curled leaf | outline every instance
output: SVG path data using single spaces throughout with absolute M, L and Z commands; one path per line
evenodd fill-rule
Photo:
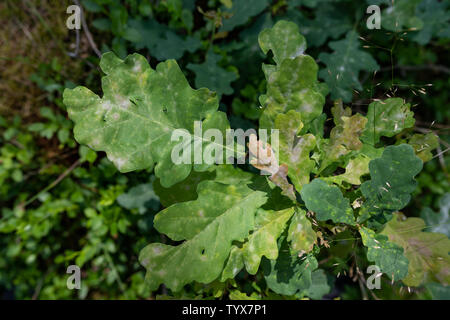
M 294 188 L 289 182 L 287 178 L 288 172 L 288 168 L 286 164 L 279 165 L 275 152 L 271 148 L 270 144 L 266 143 L 265 144 L 261 141 L 257 139 L 256 135 L 252 134 L 250 135 L 248 144 L 250 155 L 250 164 L 262 171 L 263 174 L 268 173 L 270 174 L 270 180 L 283 190 L 283 194 L 290 198 L 291 200 L 295 201 L 296 199 Z
M 310 179 L 310 174 L 315 165 L 314 161 L 310 159 L 310 154 L 316 145 L 316 138 L 313 134 L 298 135 L 303 126 L 301 119 L 300 113 L 292 110 L 285 114 L 279 114 L 275 120 L 275 129 L 279 129 L 279 146 L 280 152 L 279 159 L 280 163 L 286 165 L 288 169 L 288 176 L 293 183 L 297 191 L 300 191 L 303 185 L 309 183 Z

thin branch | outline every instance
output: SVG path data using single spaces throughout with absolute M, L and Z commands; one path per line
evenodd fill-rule
M 91 47 L 95 53 L 98 57 L 101 57 L 101 52 L 99 51 L 97 46 L 94 41 L 91 33 L 90 32 L 85 19 L 84 12 L 79 0 L 74 0 L 74 3 L 78 6 L 80 7 L 81 15 L 81 20 L 83 29 L 89 43 Z
M 433 158 L 433 159 L 437 157 L 441 157 L 442 155 L 450 150 L 450 148 L 448 148 L 442 151 L 442 148 L 441 150 L 440 146 L 438 146 L 438 154 L 436 154 Z M 440 149 L 441 151 L 439 151 Z M 445 166 L 445 163 L 444 164 Z
M 21 208 L 24 208 L 38 198 L 40 194 L 41 194 L 48 191 L 54 187 L 58 184 L 67 176 L 78 166 L 82 163 L 81 162 L 79 158 L 77 161 L 76 161 L 68 168 L 54 181 L 49 185 L 40 191 L 35 195 L 24 203 Z
M 363 300 L 368 300 L 367 289 L 366 291 L 365 285 L 360 275 L 360 271 L 357 268 L 358 277 L 358 281 L 363 298 Z
M 45 280 L 50 273 L 51 272 L 52 272 L 54 268 L 52 267 L 50 268 L 49 268 L 43 276 L 44 277 L 41 277 L 36 286 L 34 292 L 32 296 L 32 300 L 37 300 L 41 291 L 43 285 Z
M 102 245 L 102 249 L 105 255 L 107 261 L 112 271 L 115 275 L 116 280 L 119 286 L 119 288 L 123 293 L 125 290 L 125 286 L 122 281 L 120 277 L 120 275 L 112 259 L 104 245 Z
M 361 285 L 361 281 L 363 284 L 364 286 L 364 283 L 368 283 L 367 282 L 363 274 L 359 269 L 359 267 L 357 270 L 358 280 L 360 280 L 360 287 Z M 375 300 L 380 300 L 375 294 L 372 290 L 369 290 L 369 292 Z
M 450 126 L 437 123 L 433 122 L 431 123 L 420 121 L 416 121 L 416 124 L 418 124 L 422 126 L 428 126 L 429 128 L 434 127 L 440 129 L 446 130 L 450 130 Z

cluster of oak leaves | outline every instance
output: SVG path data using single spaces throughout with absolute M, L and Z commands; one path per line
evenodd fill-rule
M 171 141 L 171 131 L 181 128 L 192 131 L 194 121 L 202 121 L 203 129 L 214 128 L 225 131 L 229 126 L 226 114 L 218 110 L 218 97 L 207 89 L 192 90 L 174 59 L 162 62 L 153 70 L 143 56 L 134 53 L 122 61 L 110 52 L 102 56 L 100 66 L 106 75 L 102 80 L 103 94 L 102 99 L 85 87 L 64 90 L 64 99 L 70 117 L 75 123 L 75 139 L 97 151 L 104 151 L 121 172 L 153 168 L 162 185 L 170 193 L 175 185 L 177 191 L 196 194 L 188 201 L 172 202 L 154 218 L 154 228 L 172 240 L 172 244 L 152 243 L 142 250 L 139 259 L 147 271 L 146 280 L 153 291 L 163 284 L 174 292 L 193 282 L 208 283 L 233 279 L 243 268 L 251 275 L 262 272 L 268 288 L 277 294 L 315 297 L 310 288 L 321 273 L 316 257 L 322 248 L 334 245 L 323 237 L 350 230 L 367 249 L 367 260 L 378 266 L 383 274 L 393 281 L 401 281 L 408 286 L 420 286 L 431 281 L 447 285 L 450 281 L 450 241 L 444 234 L 425 232 L 425 222 L 418 218 L 406 218 L 399 213 L 408 203 L 416 185 L 414 178 L 422 169 L 423 162 L 431 159 L 431 151 L 437 146 L 437 137 L 432 134 L 408 136 L 402 144 L 383 147 L 383 137 L 393 137 L 414 125 L 413 113 L 403 99 L 395 97 L 370 103 L 366 116 L 354 113 L 337 101 L 332 109 L 334 126 L 327 139 L 323 136 L 327 117 L 323 110 L 328 88 L 317 80 L 318 67 L 313 58 L 305 54 L 306 42 L 293 22 L 279 21 L 273 28 L 262 31 L 259 36 L 259 44 L 264 53 L 272 52 L 274 64 L 262 64 L 267 83 L 266 93 L 259 98 L 263 111 L 260 121 L 260 129 L 279 129 L 279 153 L 276 161 L 269 149 L 269 159 L 257 158 L 251 162 L 255 167 L 270 173 L 269 177 L 243 171 L 230 165 L 184 164 L 174 165 L 171 160 L 171 150 L 176 142 Z M 249 147 L 251 154 L 259 154 L 258 150 L 270 148 L 253 139 Z M 214 142 L 203 140 L 192 148 L 201 150 Z

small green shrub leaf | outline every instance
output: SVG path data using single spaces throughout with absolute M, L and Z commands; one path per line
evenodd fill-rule
M 175 61 L 171 60 L 160 63 L 155 70 L 151 69 L 144 57 L 137 54 L 130 55 L 125 60 L 121 60 L 112 53 L 107 53 L 102 56 L 100 66 L 107 75 L 102 80 L 104 96 L 101 98 L 85 87 L 64 90 L 64 102 L 68 108 L 69 117 L 75 122 L 74 132 L 76 140 L 80 143 L 88 145 L 96 151 L 105 151 L 108 157 L 122 173 L 142 169 L 150 169 L 156 164 L 155 172 L 164 187 L 169 187 L 186 178 L 192 169 L 194 160 L 187 164 L 175 164 L 171 158 L 173 148 L 182 142 L 172 140 L 172 134 L 175 129 L 184 129 L 190 141 L 191 159 L 197 154 L 202 155 L 202 150 L 208 145 L 218 143 L 204 140 L 203 136 L 194 136 L 194 121 L 202 121 L 202 129 L 215 128 L 223 131 L 230 126 L 225 114 L 217 111 L 218 101 L 215 94 L 206 89 L 192 90 Z M 204 164 L 198 170 L 203 170 L 209 166 Z

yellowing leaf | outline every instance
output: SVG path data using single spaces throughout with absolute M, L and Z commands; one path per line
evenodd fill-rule
M 379 141 L 381 136 L 391 137 L 401 132 L 403 129 L 412 127 L 415 123 L 414 114 L 410 109 L 410 104 L 405 103 L 403 99 L 397 98 L 390 98 L 383 101 L 378 101 L 372 102 L 369 106 L 367 116 L 368 122 L 360 139 L 365 143 L 374 145 Z
M 200 148 L 217 142 L 206 141 L 202 136 L 196 135 L 194 131 L 195 121 L 201 121 L 203 130 L 214 128 L 223 131 L 230 127 L 225 114 L 217 111 L 218 101 L 215 94 L 206 89 L 193 90 L 175 61 L 171 60 L 158 64 L 156 70 L 151 69 L 147 61 L 143 56 L 136 54 L 130 55 L 124 60 L 119 59 L 112 53 L 107 53 L 102 56 L 100 66 L 107 75 L 102 79 L 103 97 L 101 98 L 85 87 L 64 90 L 64 102 L 68 108 L 69 117 L 75 122 L 74 133 L 76 139 L 79 143 L 88 145 L 96 151 L 105 151 L 108 157 L 122 173 L 142 169 L 151 169 L 156 164 L 155 173 L 163 186 L 168 187 L 186 178 L 194 166 L 190 163 L 173 164 L 172 149 L 181 142 L 171 140 L 174 129 L 183 129 L 190 137 L 191 157 L 198 153 L 202 154 Z M 209 165 L 204 164 L 200 169 L 205 170 Z
M 339 175 L 328 177 L 323 177 L 322 180 L 335 183 L 342 187 L 342 182 L 346 182 L 353 185 L 360 185 L 361 183 L 360 178 L 364 175 L 369 173 L 369 166 L 370 158 L 363 155 L 359 155 L 355 158 L 350 160 L 345 169 L 345 173 Z
M 317 236 L 315 232 L 312 228 L 311 222 L 307 219 L 305 210 L 297 209 L 294 215 L 291 220 L 290 226 L 289 226 L 287 239 L 290 243 L 292 251 L 296 253 L 301 255 L 305 253 L 309 253 L 313 248 L 313 247 L 316 242 Z
M 298 26 L 294 23 L 286 21 L 280 21 L 273 26 L 273 28 L 264 30 L 260 33 L 258 38 L 259 44 L 264 54 L 267 54 L 270 49 L 272 51 L 275 63 L 279 65 L 286 59 L 293 59 L 303 54 L 306 49 L 306 39 L 298 32 Z
M 257 225 L 253 233 L 249 236 L 247 241 L 243 244 L 241 248 L 234 246 L 231 251 L 230 256 L 224 269 L 221 279 L 222 282 L 228 278 L 234 278 L 237 273 L 245 266 L 247 271 L 251 274 L 257 274 L 261 259 L 264 256 L 269 259 L 277 259 L 278 255 L 278 249 L 277 240 L 285 228 L 288 221 L 294 212 L 294 208 L 290 208 L 282 211 L 269 211 L 259 210 L 257 214 Z
M 423 165 L 421 160 L 415 156 L 414 152 L 411 146 L 404 144 L 396 146 L 390 146 L 385 149 L 381 158 L 373 160 L 369 163 L 369 168 L 371 180 L 364 182 L 361 186 L 362 193 L 366 199 L 362 209 L 362 215 L 379 213 L 385 211 L 391 213 L 397 210 L 403 209 L 410 201 L 411 193 L 415 190 L 417 183 L 414 178 L 421 170 Z
M 397 215 L 386 225 L 382 233 L 389 237 L 390 241 L 404 248 L 405 255 L 409 261 L 408 276 L 402 280 L 407 286 L 418 286 L 425 282 L 436 281 L 448 286 L 450 283 L 450 258 L 449 254 L 450 248 L 450 241 L 446 235 L 438 233 L 424 232 L 425 222 L 419 218 L 412 218 L 402 219 L 400 215 Z
M 267 82 L 267 90 L 266 94 L 260 97 L 260 102 L 264 109 L 260 119 L 260 128 L 273 128 L 274 122 L 279 113 L 285 113 L 291 110 L 295 110 L 301 114 L 301 118 L 305 125 L 309 125 L 310 122 L 321 115 L 325 99 L 323 92 L 323 88 L 317 80 L 317 75 L 318 67 L 313 58 L 303 53 L 306 48 L 306 43 L 303 37 L 298 31 L 297 25 L 291 22 L 280 21 L 275 24 L 273 28 L 262 31 L 259 37 L 259 42 L 264 54 L 270 50 L 273 52 L 276 65 L 263 65 L 263 70 L 265 74 Z
M 316 139 L 313 134 L 298 135 L 303 126 L 301 119 L 300 113 L 292 110 L 285 114 L 278 114 L 275 120 L 275 129 L 279 129 L 279 148 L 280 152 L 279 157 L 279 162 L 286 165 L 288 168 L 288 175 L 295 187 L 297 191 L 300 191 L 303 185 L 309 183 L 310 179 L 310 174 L 315 165 L 314 161 L 310 159 L 310 153 L 315 147 L 316 143 Z
M 433 157 L 432 150 L 436 149 L 439 145 L 439 141 L 437 136 L 433 133 L 429 133 L 427 134 L 415 134 L 409 139 L 408 144 L 413 147 L 417 156 L 424 162 L 430 161 Z
M 359 138 L 367 122 L 366 118 L 360 114 L 356 114 L 350 117 L 342 116 L 339 120 L 335 120 L 338 125 L 331 130 L 330 138 L 322 153 L 323 160 L 320 167 L 319 172 L 325 169 L 329 165 L 334 162 L 339 161 L 341 157 L 353 151 L 359 150 L 362 148 L 362 144 Z

